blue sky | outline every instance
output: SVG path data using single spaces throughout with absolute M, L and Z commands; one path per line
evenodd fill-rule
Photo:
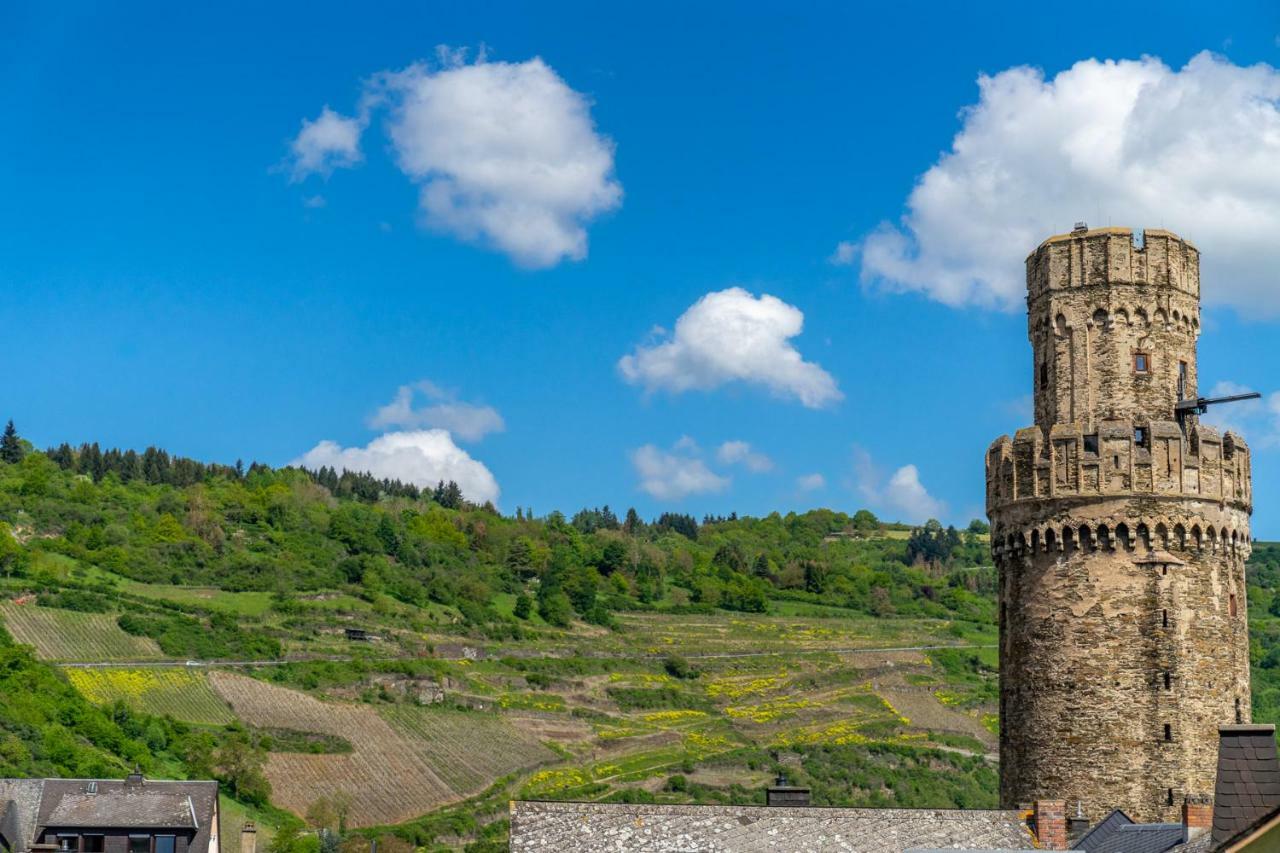
M 152 444 L 202 459 L 286 464 L 311 452 L 402 467 L 411 475 L 462 470 L 508 510 L 595 506 L 716 513 L 870 506 L 885 517 L 963 522 L 982 513 L 982 455 L 992 439 L 1029 421 L 1030 353 L 1020 306 L 1020 260 L 1041 239 L 1078 221 L 1177 229 L 1204 250 L 1206 307 L 1200 349 L 1202 385 L 1277 390 L 1274 226 L 1280 225 L 1280 142 L 1276 142 L 1280 16 L 1264 4 L 1166 4 L 1159 16 L 1080 2 L 1066 15 L 1015 4 L 949 9 L 918 4 L 642 4 L 379 4 L 371 10 L 331 4 L 95 5 L 8 4 L 1 12 L 0 271 L 5 368 L 0 407 L 36 445 L 89 441 L 140 448 Z M 1255 449 L 1256 534 L 1280 537 L 1280 405 L 1269 399 L 1231 414 Z M 471 95 L 536 106 L 531 133 L 498 138 L 448 111 Z M 716 316 L 671 338 L 677 319 L 710 294 Z M 732 352 L 743 316 L 764 336 L 749 353 Z M 531 185 L 520 164 L 566 167 Z M 448 428 L 392 447 L 380 435 Z M 335 122 L 299 138 L 327 105 Z M 378 415 L 406 387 L 408 407 Z

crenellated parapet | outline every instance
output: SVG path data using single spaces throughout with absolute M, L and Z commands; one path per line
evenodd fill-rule
M 1178 423 L 1170 421 L 1135 422 L 1128 420 L 1100 421 L 1094 433 L 1077 424 L 1054 424 L 1047 433 L 1037 426 L 1019 430 L 1012 439 L 1003 435 L 990 446 L 986 456 L 987 506 L 989 514 L 1015 502 L 1078 497 L 1185 497 L 1227 504 L 1248 513 L 1252 506 L 1251 470 L 1248 446 L 1238 437 L 1199 423 L 1191 426 L 1185 435 Z
M 1197 314 L 1200 297 L 1199 251 L 1191 242 L 1161 228 L 1135 232 L 1132 228 L 1108 227 L 1074 231 L 1045 239 L 1027 258 L 1028 301 L 1032 304 L 1059 291 L 1095 288 L 1113 295 L 1118 288 L 1135 287 L 1172 296 L 1178 293 L 1189 299 Z

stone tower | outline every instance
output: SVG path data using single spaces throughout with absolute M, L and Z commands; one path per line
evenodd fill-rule
M 1218 725 L 1250 721 L 1250 703 L 1244 565 L 1250 546 L 1251 479 L 1248 449 L 1239 438 L 1200 424 L 1194 413 L 1179 418 L 1174 404 L 1197 395 L 1196 339 L 1199 333 L 1199 250 L 1167 231 L 1082 228 L 1047 240 L 1027 258 L 1028 326 L 1033 355 L 1035 425 L 996 440 L 985 457 L 993 555 L 1000 574 L 1000 744 L 1002 805 L 1013 808 L 1040 799 L 1066 800 L 1072 814 L 1078 801 L 1092 820 L 1120 807 L 1137 821 L 1177 821 L 1185 803 L 1200 804 L 1214 790 Z

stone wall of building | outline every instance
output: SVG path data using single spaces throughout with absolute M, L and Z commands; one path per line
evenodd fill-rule
M 1127 229 L 1100 229 L 1050 239 L 1028 259 L 1029 325 L 1035 368 L 1037 424 L 993 442 L 986 459 L 988 513 L 992 523 L 992 553 L 1000 573 L 1001 737 L 1001 796 L 1004 807 L 1024 806 L 1038 799 L 1065 799 L 1073 815 L 1077 801 L 1094 821 L 1118 807 L 1138 821 L 1178 821 L 1185 798 L 1207 796 L 1214 788 L 1218 725 L 1249 721 L 1249 677 L 1244 565 L 1250 548 L 1251 476 L 1249 450 L 1239 438 L 1175 416 L 1175 402 L 1195 396 L 1195 339 L 1198 332 L 1198 252 L 1168 232 L 1148 232 L 1141 248 Z M 1146 355 L 1150 370 L 1135 369 L 1134 352 Z

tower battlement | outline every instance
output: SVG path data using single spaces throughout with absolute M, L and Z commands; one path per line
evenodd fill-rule
M 1019 430 L 1012 439 L 1003 435 L 989 447 L 986 459 L 987 507 L 989 513 L 1017 501 L 1081 496 L 1186 497 L 1228 504 L 1248 514 L 1252 507 L 1250 451 L 1243 440 L 1229 432 L 1222 436 L 1214 427 L 1196 423 L 1186 435 L 1177 421 L 1135 421 L 1125 419 L 1101 421 L 1092 433 L 1075 424 L 1054 424 L 1047 433 L 1038 425 Z
M 1157 298 L 1160 291 L 1186 296 L 1196 303 L 1192 313 L 1197 314 L 1200 295 L 1199 250 L 1190 242 L 1164 229 L 1147 229 L 1143 232 L 1119 226 L 1075 231 L 1047 238 L 1026 258 L 1029 306 L 1055 291 L 1103 288 L 1112 296 L 1116 287 L 1140 288 Z

